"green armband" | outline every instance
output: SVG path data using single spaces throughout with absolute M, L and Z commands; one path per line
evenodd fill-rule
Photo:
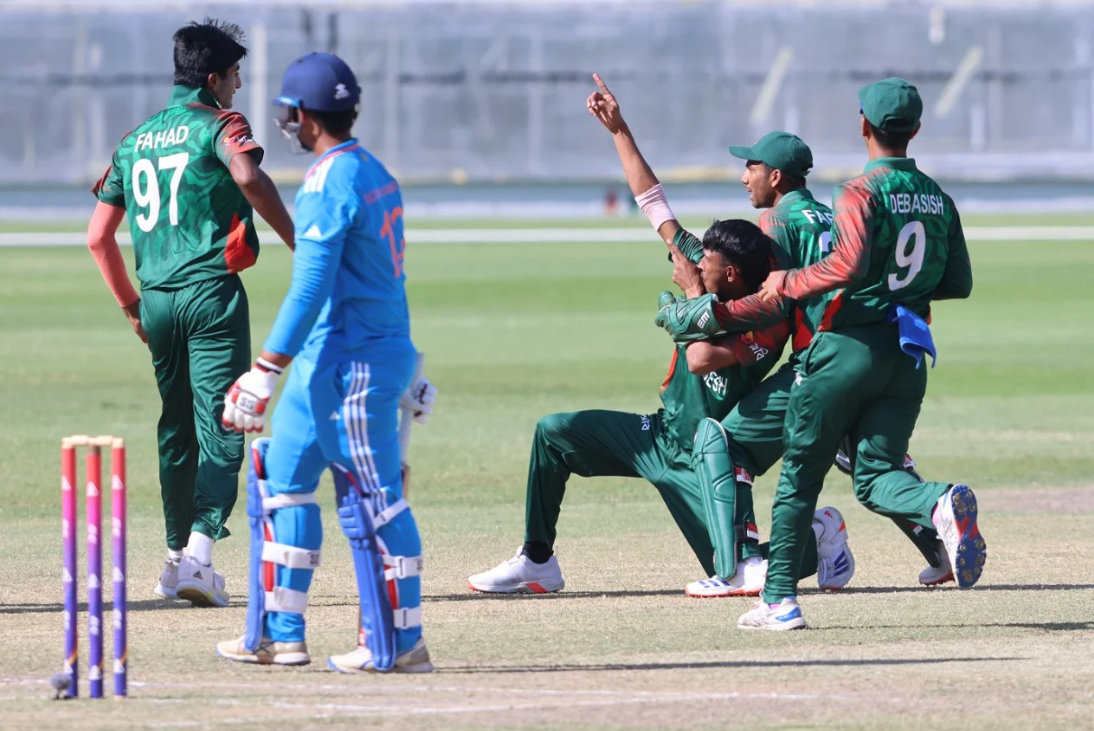
M 715 300 L 714 295 L 707 294 L 697 298 L 674 301 L 662 306 L 655 320 L 655 324 L 668 332 L 676 343 L 684 343 L 707 339 L 726 334 L 725 330 L 715 316 L 713 310 Z

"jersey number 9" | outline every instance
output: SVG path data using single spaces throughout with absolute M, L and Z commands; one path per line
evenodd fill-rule
M 913 221 L 906 224 L 899 233 L 895 249 L 895 263 L 900 268 L 908 268 L 907 274 L 903 277 L 899 277 L 897 272 L 890 274 L 887 281 L 891 291 L 896 291 L 909 285 L 922 268 L 926 245 L 926 235 L 923 223 L 919 221 Z
M 155 226 L 161 213 L 161 196 L 156 168 L 150 159 L 142 158 L 133 165 L 131 182 L 134 200 L 140 208 L 148 210 L 137 213 L 135 219 L 138 226 L 143 232 L 150 232 Z M 159 170 L 173 170 L 169 189 L 168 216 L 170 224 L 174 226 L 178 225 L 179 216 L 177 194 L 181 178 L 189 160 L 189 153 L 184 152 L 158 158 L 157 165 Z

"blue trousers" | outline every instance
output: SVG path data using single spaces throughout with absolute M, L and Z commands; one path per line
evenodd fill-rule
M 380 360 L 343 360 L 319 363 L 300 358 L 294 362 L 272 419 L 273 435 L 265 459 L 269 495 L 314 493 L 324 470 L 335 465 L 348 474 L 360 489 L 374 516 L 402 499 L 401 463 L 398 440 L 398 402 L 409 385 L 415 366 L 415 351 L 408 341 L 408 348 L 386 353 Z M 271 515 L 276 542 L 311 550 L 320 548 L 323 536 L 318 504 L 279 509 Z M 421 543 L 414 517 L 407 508 L 376 530 L 379 546 L 388 554 L 396 556 L 421 556 Z M 304 614 L 271 611 L 266 617 L 266 633 L 272 640 L 285 642 L 305 640 Z M 419 576 L 389 580 L 388 591 L 393 609 L 417 609 L 422 601 Z M 264 569 L 276 585 L 306 593 L 310 586 L 313 570 L 266 564 Z M 409 649 L 421 635 L 421 624 L 396 630 L 397 651 Z

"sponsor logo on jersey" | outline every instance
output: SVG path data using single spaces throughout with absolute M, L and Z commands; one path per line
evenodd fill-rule
M 751 331 L 741 336 L 741 342 L 749 348 L 755 358 L 756 362 L 761 361 L 769 355 L 770 351 L 754 341 L 754 332 Z
M 710 317 L 710 312 L 708 311 L 703 313 L 697 323 L 697 327 L 701 329 L 704 328 L 709 321 Z
M 323 238 L 320 230 L 316 224 L 313 224 L 303 235 L 303 237 L 308 238 Z
M 241 134 L 230 138 L 225 138 L 224 143 L 225 147 L 229 147 L 246 144 L 251 141 L 251 137 L 245 134 Z
M 645 415 L 640 415 L 641 428 L 642 431 L 651 431 L 651 423 L 649 417 Z
M 753 477 L 748 471 L 740 467 L 734 467 L 735 479 L 738 482 L 742 482 L 749 485 L 753 485 Z

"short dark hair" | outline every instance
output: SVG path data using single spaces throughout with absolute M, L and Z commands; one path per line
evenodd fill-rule
M 340 112 L 320 112 L 307 110 L 305 106 L 305 111 L 316 118 L 321 127 L 329 134 L 334 135 L 341 135 L 349 132 L 356 120 L 358 113 L 356 109 L 347 110 Z
M 781 175 L 786 182 L 789 190 L 795 190 L 806 187 L 806 181 L 805 177 L 792 175 L 780 170 Z M 776 169 L 766 163 L 760 162 L 764 167 L 767 174 L 770 175 L 770 173 Z
M 201 23 L 193 21 L 174 33 L 174 84 L 194 88 L 204 88 L 209 75 L 215 73 L 223 77 L 233 65 L 246 56 L 248 51 L 242 44 L 244 33 L 237 24 L 207 18 Z
M 887 131 L 876 126 L 867 119 L 867 122 L 873 136 L 881 147 L 888 150 L 906 150 L 909 144 L 914 131 L 904 132 Z
M 771 239 L 754 223 L 741 219 L 713 221 L 704 234 L 702 243 L 704 250 L 720 253 L 727 262 L 737 267 L 749 288 L 753 292 L 759 289 L 771 270 Z

